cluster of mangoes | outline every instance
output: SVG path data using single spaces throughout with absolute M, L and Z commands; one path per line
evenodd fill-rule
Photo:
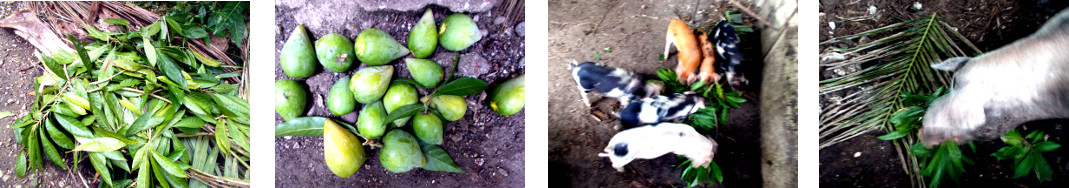
M 457 13 L 447 16 L 440 27 L 436 29 L 433 13 L 428 9 L 412 29 L 408 39 L 407 48 L 381 29 L 367 29 L 359 33 L 354 44 L 340 34 L 327 34 L 315 42 L 314 49 L 303 25 L 296 28 L 284 46 L 280 56 L 282 70 L 291 78 L 308 78 L 318 70 L 316 60 L 328 70 L 335 72 L 346 72 L 354 65 L 354 58 L 370 66 L 358 70 L 352 76 L 339 79 L 329 91 L 326 103 L 330 113 L 340 116 L 352 113 L 358 103 L 363 104 L 354 129 L 347 129 L 328 119 L 322 123 L 322 134 L 324 138 L 324 155 L 329 169 L 341 178 L 354 174 L 365 161 L 363 143 L 353 133 L 367 139 L 382 139 L 383 146 L 379 155 L 382 166 L 390 172 L 401 173 L 419 167 L 434 170 L 423 166 L 428 162 L 423 153 L 427 150 L 444 153 L 438 146 L 443 143 L 443 120 L 454 121 L 461 119 L 467 110 L 467 103 L 462 96 L 435 93 L 450 83 L 439 85 L 446 76 L 440 63 L 421 58 L 429 57 L 439 45 L 449 51 L 461 51 L 471 46 L 482 37 L 477 25 L 469 16 Z M 287 122 L 306 113 L 308 102 L 308 89 L 297 81 L 283 79 L 276 81 L 276 110 Z M 512 115 L 524 107 L 524 80 L 522 75 L 502 84 L 491 94 L 490 107 L 501 115 Z M 394 78 L 395 69 L 389 63 L 411 53 L 415 58 L 403 59 L 413 78 Z M 398 115 L 401 107 L 421 104 L 422 108 L 413 115 Z M 433 88 L 432 93 L 420 98 L 417 88 Z M 414 136 L 401 128 L 411 119 Z M 476 93 L 480 92 L 487 85 L 480 80 L 468 78 L 482 84 Z M 441 171 L 462 171 L 458 169 Z

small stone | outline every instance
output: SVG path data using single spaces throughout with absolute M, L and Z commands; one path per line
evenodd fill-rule
M 835 22 L 829 22 L 829 26 L 831 30 L 833 30 L 837 27 L 836 26 Z
M 283 138 L 286 140 L 288 140 L 292 138 L 292 136 L 284 136 Z
M 862 152 L 858 152 L 854 153 L 854 158 L 857 158 L 861 156 Z
M 508 20 L 504 17 L 499 16 L 494 19 L 494 23 L 495 25 L 499 25 L 503 24 Z
M 293 147 L 295 149 L 297 149 L 301 147 L 300 143 L 295 143 Z
M 870 5 L 870 7 L 868 9 L 868 14 L 870 15 L 874 15 L 877 11 L 878 10 L 876 6 L 872 5 Z
M 458 72 L 464 76 L 474 77 L 480 75 L 488 73 L 490 70 L 490 64 L 485 58 L 480 55 L 476 53 L 467 53 L 461 55 L 459 64 L 459 68 Z
M 918 2 L 915 2 L 912 6 L 911 8 L 916 11 L 918 11 L 922 9 L 922 4 Z
M 515 31 L 518 36 L 523 37 L 525 36 L 525 22 L 521 22 L 515 26 Z
M 479 158 L 475 158 L 474 161 L 478 166 L 482 166 L 484 163 L 485 161 L 486 160 L 481 157 L 477 157 Z

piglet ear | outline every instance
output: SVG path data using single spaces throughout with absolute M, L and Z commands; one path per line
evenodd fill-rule
M 971 60 L 971 57 L 954 57 L 956 58 L 952 58 L 948 59 L 936 64 L 931 64 L 930 67 L 937 70 L 949 71 L 951 72 L 955 71 L 966 63 Z

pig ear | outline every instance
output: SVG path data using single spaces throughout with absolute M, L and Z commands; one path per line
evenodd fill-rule
M 951 58 L 943 61 L 939 63 L 930 65 L 933 69 L 953 72 L 954 71 L 955 71 L 967 62 L 971 60 L 971 57 L 954 57 L 956 58 Z

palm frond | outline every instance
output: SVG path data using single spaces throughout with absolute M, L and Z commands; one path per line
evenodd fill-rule
M 856 34 L 822 42 L 821 46 L 854 46 L 847 48 L 827 48 L 822 52 L 822 56 L 837 53 L 848 58 L 835 62 L 821 62 L 821 70 L 860 69 L 855 72 L 838 73 L 837 77 L 823 79 L 820 83 L 820 94 L 822 99 L 830 104 L 822 104 L 820 118 L 820 148 L 824 148 L 876 130 L 891 132 L 896 128 L 889 122 L 893 113 L 905 107 L 901 100 L 904 93 L 931 93 L 937 88 L 950 84 L 949 73 L 933 70 L 929 65 L 950 57 L 969 56 L 981 51 L 935 15 L 927 17 L 893 24 Z M 915 185 L 924 184 L 919 172 L 917 159 L 909 154 L 909 146 L 917 140 L 916 135 L 909 135 L 894 141 L 904 170 L 913 176 L 912 180 Z M 854 45 L 858 41 L 873 37 L 877 40 Z

